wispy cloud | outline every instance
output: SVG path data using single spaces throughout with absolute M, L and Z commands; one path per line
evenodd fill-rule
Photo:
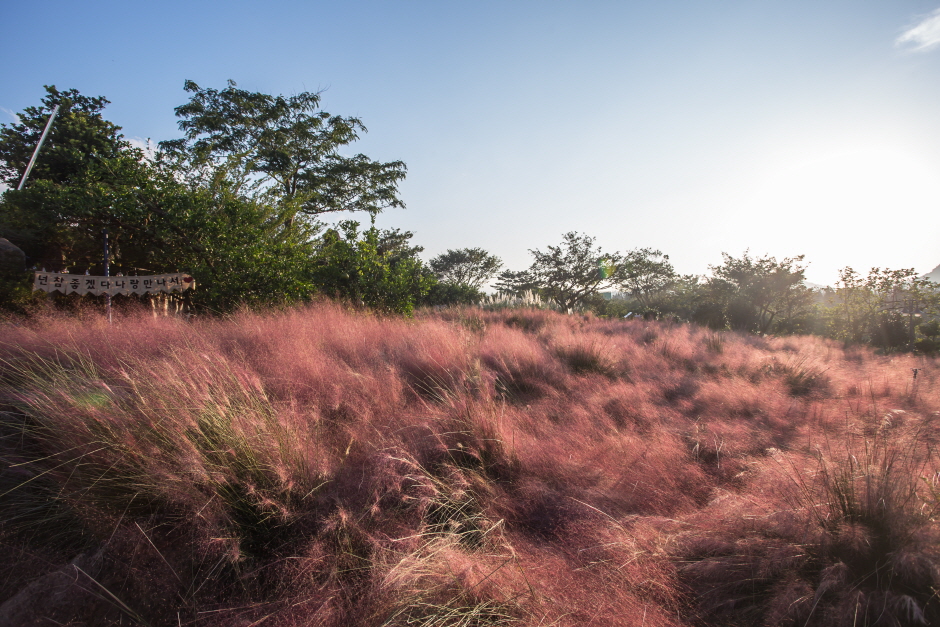
M 4 107 L 0 107 L 0 112 L 8 116 L 14 120 L 14 121 L 18 122 L 20 121 L 19 117 L 17 113 L 11 110 Z
M 940 45 L 940 9 L 937 9 L 917 23 L 906 30 L 899 36 L 895 42 L 897 46 L 913 51 L 926 51 L 934 48 Z

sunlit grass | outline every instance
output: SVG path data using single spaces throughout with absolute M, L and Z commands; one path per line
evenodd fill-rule
M 0 620 L 17 608 L 30 620 L 167 625 L 541 625 L 860 624 L 930 624 L 938 621 L 940 502 L 935 361 L 912 357 L 880 357 L 815 338 L 760 338 L 644 321 L 616 321 L 527 309 L 426 311 L 413 320 L 382 318 L 323 305 L 308 309 L 194 322 L 126 318 L 114 326 L 62 319 L 3 329 L 0 358 Z M 59 576 L 75 589 L 65 603 L 28 592 Z M 920 368 L 915 395 L 910 379 L 912 367 Z

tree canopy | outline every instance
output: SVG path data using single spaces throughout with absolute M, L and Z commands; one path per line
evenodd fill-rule
M 614 283 L 636 300 L 646 309 L 650 309 L 654 306 L 653 299 L 655 295 L 664 291 L 673 283 L 676 278 L 675 270 L 669 260 L 669 256 L 660 251 L 649 248 L 638 248 L 627 252 L 615 274 Z
M 335 228 L 329 229 L 315 245 L 313 280 L 325 295 L 344 299 L 358 306 L 368 306 L 381 312 L 392 313 L 411 313 L 414 307 L 431 290 L 434 280 L 417 255 L 421 247 L 411 247 L 407 241 L 411 234 L 397 231 L 381 231 L 373 226 L 360 234 L 358 221 L 343 221 Z
M 606 253 L 595 243 L 596 239 L 590 236 L 571 231 L 563 235 L 562 242 L 556 246 L 548 246 L 546 251 L 535 249 L 529 251 L 534 261 L 527 270 L 519 272 L 507 271 L 500 274 L 498 288 L 513 293 L 531 289 L 538 291 L 544 297 L 552 300 L 563 309 L 568 310 L 585 306 L 599 298 L 598 291 L 601 286 L 610 284 L 622 257 L 618 252 Z
M 746 250 L 739 259 L 723 252 L 723 265 L 711 267 L 713 274 L 707 285 L 714 302 L 720 302 L 724 306 L 727 319 L 732 328 L 755 331 L 762 336 L 771 331 L 775 323 L 779 325 L 791 323 L 796 316 L 806 313 L 813 301 L 813 293 L 805 284 L 803 256 L 788 258 L 778 261 L 772 255 L 753 259 Z
M 366 129 L 359 118 L 336 116 L 319 109 L 320 93 L 304 92 L 287 97 L 241 90 L 231 79 L 223 90 L 202 87 L 188 79 L 183 88 L 192 95 L 187 103 L 175 109 L 184 138 L 160 142 L 162 149 L 188 166 L 193 176 L 214 177 L 222 171 L 240 193 L 253 196 L 279 208 L 283 220 L 291 224 L 298 215 L 309 219 L 326 213 L 363 211 L 374 215 L 387 208 L 405 206 L 398 196 L 398 184 L 406 175 L 406 166 L 402 161 L 377 162 L 360 153 L 350 157 L 340 155 L 340 149 L 355 141 Z
M 101 231 L 107 227 L 114 233 L 113 244 L 115 251 L 128 266 L 149 268 L 160 257 L 165 246 L 162 230 L 138 198 L 150 195 L 159 176 L 140 150 L 132 146 L 120 132 L 121 128 L 103 118 L 102 111 L 108 102 L 104 97 L 89 98 L 73 90 L 60 91 L 54 86 L 48 86 L 40 106 L 29 107 L 20 114 L 20 123 L 0 127 L 0 170 L 5 181 L 12 185 L 18 182 L 52 110 L 58 104 L 60 109 L 25 188 L 7 190 L 0 201 L 0 234 L 22 248 L 31 264 L 52 270 L 87 269 L 100 263 Z
M 479 289 L 494 276 L 502 265 L 502 261 L 499 257 L 490 254 L 482 248 L 463 248 L 455 250 L 450 249 L 430 260 L 429 266 L 440 281 L 468 288 Z
M 120 132 L 121 128 L 104 119 L 101 114 L 109 101 L 103 97 L 86 97 L 73 88 L 62 92 L 53 85 L 44 87 L 46 93 L 39 106 L 30 106 L 18 115 L 19 122 L 0 126 L 0 178 L 11 187 L 17 186 L 54 107 L 59 104 L 60 110 L 31 175 L 34 179 L 45 180 L 60 185 L 83 180 L 91 163 L 120 157 L 131 147 Z

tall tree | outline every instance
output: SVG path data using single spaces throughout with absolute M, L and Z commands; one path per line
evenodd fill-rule
M 188 166 L 192 176 L 214 178 L 222 175 L 234 182 L 237 191 L 278 207 L 284 221 L 291 225 L 298 216 L 310 219 L 325 213 L 365 211 L 373 216 L 387 207 L 405 207 L 397 194 L 398 183 L 405 177 L 406 167 L 402 161 L 378 162 L 360 154 L 350 157 L 340 155 L 340 149 L 355 141 L 366 129 L 359 118 L 336 116 L 319 110 L 320 94 L 307 92 L 285 97 L 241 90 L 231 79 L 224 90 L 203 88 L 188 79 L 183 88 L 192 95 L 189 102 L 175 109 L 184 138 L 159 143 L 162 149 Z
M 101 113 L 109 101 L 103 97 L 87 97 L 72 89 L 61 91 L 52 85 L 44 87 L 46 93 L 39 106 L 30 106 L 18 115 L 19 123 L 3 124 L 0 130 L 0 177 L 11 187 L 17 186 L 54 107 L 59 104 L 60 110 L 31 175 L 32 179 L 46 180 L 58 184 L 65 184 L 77 180 L 83 180 L 90 163 L 120 157 L 130 146 L 121 133 L 120 128 L 102 117 Z
M 507 269 L 499 273 L 496 278 L 495 287 L 498 293 L 503 294 L 510 295 L 518 298 L 524 296 L 527 291 L 542 296 L 542 292 L 541 285 L 529 270 L 515 271 Z
M 19 122 L 0 127 L 0 176 L 12 187 L 18 183 L 53 108 L 59 104 L 60 109 L 25 188 L 7 190 L 0 201 L 0 234 L 24 250 L 29 264 L 56 270 L 79 266 L 83 270 L 101 258 L 101 229 L 138 220 L 140 208 L 133 197 L 139 189 L 147 187 L 152 173 L 140 150 L 133 148 L 120 132 L 120 128 L 102 117 L 102 111 L 109 101 L 102 97 L 86 97 L 73 89 L 60 91 L 54 86 L 47 86 L 40 106 L 27 107 L 19 116 Z M 143 263 L 145 242 L 117 235 L 114 244 L 136 263 Z

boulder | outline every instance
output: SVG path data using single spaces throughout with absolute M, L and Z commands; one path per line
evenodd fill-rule
M 26 260 L 25 253 L 19 248 L 4 238 L 0 238 L 0 276 L 12 276 L 23 273 L 26 269 Z

